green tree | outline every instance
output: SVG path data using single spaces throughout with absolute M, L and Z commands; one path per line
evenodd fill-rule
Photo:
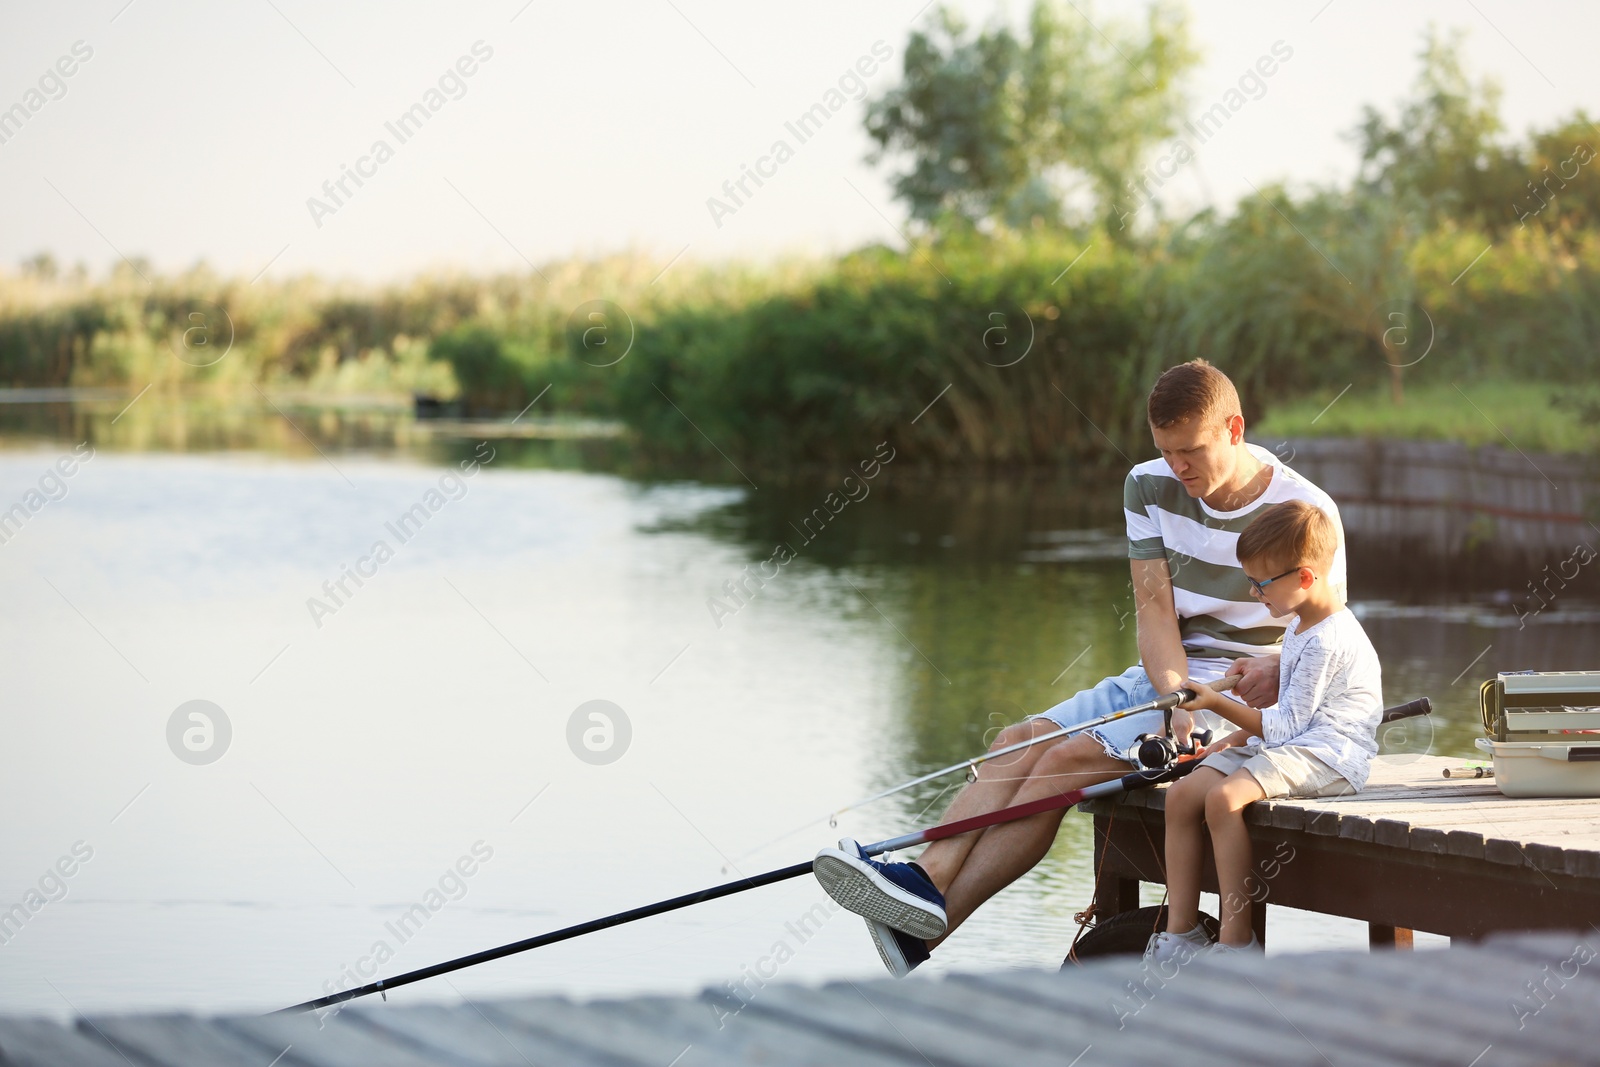
M 1410 97 L 1402 102 L 1397 120 L 1393 125 L 1372 105 L 1365 106 L 1362 120 L 1352 134 L 1361 151 L 1361 173 L 1357 184 L 1367 193 L 1394 200 L 1432 226 L 1445 218 L 1499 229 L 1516 220 L 1511 213 L 1512 190 L 1523 185 L 1522 166 L 1514 151 L 1498 141 L 1505 128 L 1499 114 L 1500 86 L 1489 78 L 1474 83 L 1465 71 L 1460 54 L 1463 32 L 1444 34 L 1430 26 L 1419 54 L 1421 66 Z
M 1528 158 L 1512 203 L 1512 210 L 1520 226 L 1538 224 L 1576 236 L 1586 230 L 1600 229 L 1600 127 L 1581 109 L 1569 119 L 1546 131 L 1531 133 Z
M 1061 224 L 1074 193 L 1087 196 L 1102 219 L 1108 216 L 1118 193 L 1152 146 L 1173 133 L 1183 102 L 1177 83 L 1197 60 L 1183 8 L 1152 4 L 1141 28 L 1092 18 L 1086 7 L 1053 0 L 1035 0 L 1025 34 L 999 23 L 973 35 L 958 14 L 940 7 L 931 30 L 912 33 L 905 52 L 903 80 L 869 104 L 865 126 L 877 145 L 868 161 L 877 163 L 893 152 L 910 156 L 910 169 L 892 179 L 896 196 L 906 202 L 915 220 L 941 226 L 999 221 L 1016 227 L 1037 220 Z

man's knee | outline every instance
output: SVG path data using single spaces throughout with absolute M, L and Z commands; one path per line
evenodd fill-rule
M 1034 717 L 1010 725 L 1001 730 L 989 747 L 991 751 L 1008 746 L 1030 741 L 1039 736 L 1061 728 L 1056 722 L 1040 717 Z M 1016 755 L 1020 757 L 1037 752 L 1036 748 L 1020 750 Z M 1049 746 L 1052 742 L 1045 742 L 1040 748 Z
M 1103 771 L 1107 762 L 1103 746 L 1094 738 L 1081 734 L 1054 743 L 1040 755 L 1035 765 L 1035 774 L 1048 776 L 1080 774 L 1089 771 Z

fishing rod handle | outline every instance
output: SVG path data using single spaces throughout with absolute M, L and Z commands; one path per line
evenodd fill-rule
M 1381 723 L 1387 723 L 1410 717 L 1427 715 L 1431 714 L 1431 700 L 1425 696 L 1400 705 L 1386 709 L 1382 712 Z
M 1185 686 L 1154 701 L 1149 705 L 1150 709 L 1167 711 L 1181 704 L 1191 702 L 1199 696 L 1197 688 Z M 1199 685 L 1217 692 L 1227 692 L 1234 688 L 1240 677 L 1236 675 L 1228 675 Z

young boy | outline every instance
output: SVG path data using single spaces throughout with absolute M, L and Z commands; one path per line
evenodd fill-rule
M 1247 885 L 1254 861 L 1242 809 L 1258 800 L 1286 796 L 1327 796 L 1360 791 L 1367 779 L 1382 708 L 1380 665 L 1373 646 L 1328 579 L 1338 542 L 1337 528 L 1320 508 L 1298 499 L 1265 508 L 1238 537 L 1237 555 L 1254 595 L 1277 617 L 1296 616 L 1285 636 L 1281 652 L 1278 706 L 1262 713 L 1200 686 L 1200 697 L 1183 707 L 1213 711 L 1242 728 L 1205 749 L 1202 765 L 1168 789 L 1165 802 L 1168 929 L 1151 937 L 1146 960 L 1185 959 L 1209 944 L 1198 917 L 1203 849 L 1202 822 L 1209 828 L 1215 854 L 1222 913 L 1220 939 L 1213 953 L 1261 948 L 1251 927 L 1250 897 Z

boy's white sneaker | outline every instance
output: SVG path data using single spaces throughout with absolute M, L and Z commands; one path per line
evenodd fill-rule
M 1161 963 L 1175 958 L 1181 966 L 1212 945 L 1201 925 L 1197 924 L 1195 928 L 1183 935 L 1163 931 L 1152 935 L 1143 956 L 1145 963 Z
M 1253 933 L 1251 939 L 1246 945 L 1234 946 L 1219 942 L 1211 946 L 1208 955 L 1217 957 L 1228 958 L 1236 957 L 1243 958 L 1261 958 L 1264 954 L 1264 947 Z

